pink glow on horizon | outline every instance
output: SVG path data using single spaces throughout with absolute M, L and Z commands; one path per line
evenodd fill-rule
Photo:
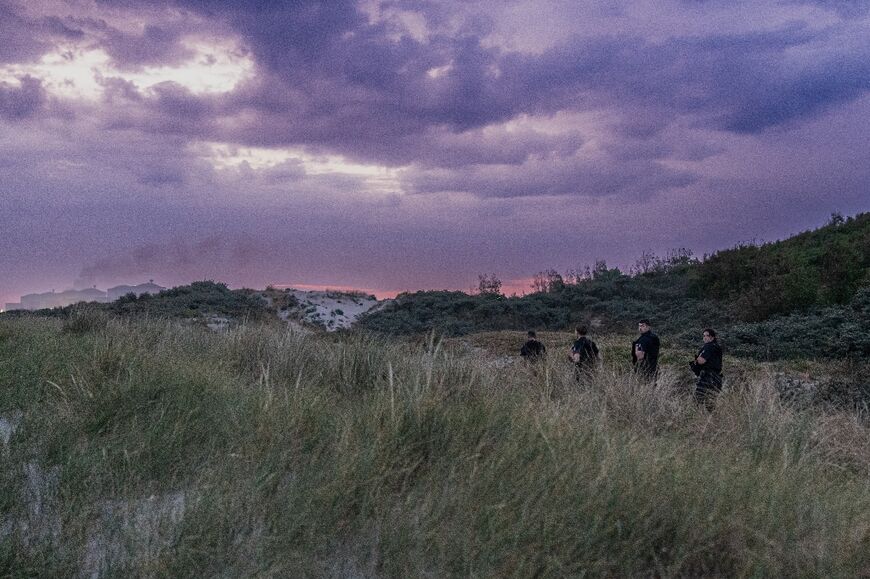
M 273 287 L 279 289 L 294 289 L 304 291 L 323 291 L 346 292 L 360 292 L 373 295 L 380 300 L 393 298 L 400 293 L 411 290 L 399 290 L 363 288 L 354 286 L 330 284 L 310 284 L 290 283 L 288 284 L 269 284 Z
M 350 285 L 324 284 L 285 283 L 279 284 L 269 284 L 272 288 L 281 289 L 294 289 L 304 291 L 360 292 L 373 295 L 379 300 L 395 298 L 398 294 L 407 292 L 412 293 L 418 291 L 463 291 L 467 293 L 474 293 L 475 288 L 415 288 L 393 289 L 380 289 L 359 287 Z M 506 280 L 502 284 L 502 294 L 506 296 L 516 295 L 521 296 L 531 292 L 533 277 Z
M 532 292 L 532 283 L 534 280 L 533 276 L 526 278 L 521 278 L 503 281 L 501 291 L 502 295 L 509 296 L 514 295 L 521 296 Z

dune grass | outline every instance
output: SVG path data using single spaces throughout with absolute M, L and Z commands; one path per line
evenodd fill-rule
M 81 574 L 95 527 L 107 505 L 181 492 L 187 497 L 184 516 L 163 549 L 131 542 L 124 555 L 109 563 L 108 574 L 167 576 L 369 576 L 400 577 L 733 576 L 850 577 L 870 574 L 870 431 L 861 413 L 789 408 L 781 403 L 762 370 L 735 378 L 712 415 L 694 405 L 681 372 L 666 368 L 657 386 L 639 383 L 616 362 L 580 385 L 556 355 L 533 371 L 521 365 L 498 366 L 432 339 L 420 345 L 361 334 L 307 336 L 270 327 L 245 326 L 219 334 L 170 322 L 105 320 L 66 328 L 56 319 L 0 321 L 0 416 L 22 410 L 22 424 L 1 456 L 0 501 L 4 522 L 28 518 L 21 474 L 31 465 L 60 473 L 55 504 L 61 531 L 35 539 L 14 523 L 0 539 L 0 576 L 73 576 Z

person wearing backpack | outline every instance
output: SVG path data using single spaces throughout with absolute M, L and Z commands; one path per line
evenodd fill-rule
M 587 337 L 588 331 L 586 326 L 580 326 L 576 328 L 576 339 L 571 348 L 571 358 L 574 363 L 575 371 L 575 378 L 578 382 L 593 369 L 594 369 L 600 357 L 598 348 L 594 341 Z

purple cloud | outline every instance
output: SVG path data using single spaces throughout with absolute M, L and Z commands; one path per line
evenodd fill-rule
M 32 61 L 38 58 L 47 48 L 47 44 L 36 37 L 37 24 L 22 15 L 19 8 L 13 3 L 6 0 L 0 0 L 0 36 L 3 40 L 0 44 L 0 63 Z
M 857 18 L 865 16 L 870 10 L 870 5 L 866 2 L 862 0 L 791 0 L 796 4 L 805 4 L 817 6 L 826 9 L 834 11 L 844 18 Z
M 813 31 L 797 25 L 763 33 L 676 37 L 656 44 L 640 37 L 580 37 L 567 40 L 535 56 L 482 47 L 480 36 L 451 38 L 435 35 L 425 44 L 406 36 L 397 41 L 386 36 L 387 26 L 367 22 L 353 7 L 298 3 L 272 10 L 268 19 L 261 18 L 262 8 L 247 9 L 215 3 L 193 2 L 183 6 L 220 17 L 242 35 L 265 72 L 259 81 L 251 82 L 223 100 L 158 89 L 154 108 L 163 120 L 151 121 L 150 130 L 167 130 L 192 136 L 215 135 L 215 128 L 203 117 L 218 115 L 227 118 L 244 115 L 247 119 L 222 132 L 222 138 L 247 144 L 324 146 L 361 159 L 389 163 L 414 153 L 409 147 L 431 147 L 425 138 L 441 128 L 460 134 L 510 120 L 521 114 L 546 114 L 591 108 L 648 109 L 658 115 L 657 131 L 686 115 L 714 129 L 751 133 L 823 113 L 832 106 L 858 98 L 868 90 L 867 55 L 836 47 L 835 31 Z M 623 120 L 623 131 L 643 133 L 652 127 L 645 118 L 635 126 Z M 790 52 L 809 50 L 807 61 L 789 58 Z M 441 67 L 443 71 L 434 78 L 431 72 Z M 401 143 L 393 151 L 386 143 Z M 447 151 L 432 158 L 449 158 Z M 818 49 L 823 42 L 831 48 Z
M 141 34 L 129 33 L 113 29 L 106 30 L 106 37 L 101 44 L 116 64 L 123 68 L 136 68 L 150 64 L 175 64 L 190 58 L 194 54 L 191 50 L 181 45 L 180 40 L 184 31 L 181 27 L 172 28 L 155 25 L 146 25 Z
M 47 99 L 45 91 L 40 80 L 29 76 L 19 79 L 20 86 L 16 86 L 0 81 L 0 118 L 14 121 L 28 118 L 34 116 L 45 104 Z

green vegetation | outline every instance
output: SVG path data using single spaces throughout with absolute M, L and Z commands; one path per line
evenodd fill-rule
M 247 289 L 231 290 L 225 284 L 212 281 L 200 281 L 184 286 L 180 286 L 160 291 L 157 295 L 145 294 L 138 297 L 130 293 L 113 302 L 104 304 L 94 302 L 77 304 L 59 308 L 39 310 L 33 312 L 18 310 L 2 314 L 7 318 L 36 316 L 55 317 L 68 320 L 71 327 L 84 320 L 92 322 L 106 319 L 111 316 L 192 319 L 207 316 L 226 316 L 234 319 L 264 321 L 274 318 L 276 306 L 286 308 L 295 305 L 295 299 L 287 293 L 274 290 L 259 292 Z M 269 308 L 259 295 L 272 297 L 273 307 Z
M 746 321 L 764 320 L 775 314 L 784 314 L 814 306 L 844 305 L 848 303 L 860 287 L 870 285 L 870 212 L 847 219 L 834 215 L 829 225 L 779 242 L 762 245 L 744 245 L 716 253 L 693 270 L 691 274 L 693 290 L 697 295 L 714 295 L 731 306 Z
M 870 436 L 866 413 L 786 406 L 775 393 L 766 366 L 754 363 L 731 375 L 730 388 L 712 416 L 691 403 L 687 381 L 676 366 L 666 367 L 657 389 L 634 381 L 619 355 L 607 356 L 608 366 L 586 386 L 577 386 L 565 361 L 554 355 L 534 373 L 520 364 L 501 365 L 484 353 L 429 341 L 394 341 L 366 334 L 304 335 L 256 323 L 216 333 L 175 321 L 104 316 L 86 319 L 75 322 L 46 318 L 0 319 L 0 418 L 21 412 L 20 425 L 0 454 L 0 576 L 73 576 L 101 569 L 111 576 L 489 576 L 512 577 L 619 576 L 735 576 L 854 577 L 870 570 Z M 147 511 L 170 511 L 175 509 L 149 531 Z
M 745 245 L 717 253 L 699 262 L 683 249 L 662 260 L 646 253 L 638 262 L 631 277 L 601 262 L 579 274 L 562 276 L 551 270 L 537 275 L 535 281 L 536 292 L 520 297 L 506 297 L 485 289 L 493 285 L 492 279 L 481 277 L 482 291 L 475 296 L 459 292 L 421 292 L 401 294 L 393 303 L 361 318 L 360 324 L 367 329 L 390 334 L 424 333 L 433 329 L 452 336 L 481 331 L 531 329 L 564 330 L 580 323 L 593 325 L 601 331 L 628 331 L 640 317 L 651 317 L 657 330 L 683 345 L 695 343 L 700 328 L 715 326 L 736 353 L 767 359 L 805 357 L 858 357 L 870 355 L 870 309 L 865 304 L 870 285 L 870 212 L 848 219 L 834 218 L 828 226 L 779 242 L 762 245 Z
M 112 313 L 123 315 L 144 315 L 160 317 L 196 317 L 204 314 L 230 316 L 242 319 L 267 319 L 271 316 L 263 301 L 256 297 L 252 290 L 230 290 L 225 284 L 208 281 L 202 281 L 161 291 L 155 296 L 145 295 L 138 298 L 130 294 L 109 305 Z

